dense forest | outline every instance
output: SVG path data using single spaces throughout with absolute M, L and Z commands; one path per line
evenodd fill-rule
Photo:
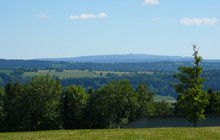
M 167 115 L 170 114 L 181 113 L 182 109 L 175 108 L 175 111 L 166 101 L 154 101 L 154 92 L 150 92 L 148 86 L 144 83 L 139 83 L 135 89 L 127 80 L 111 81 L 100 88 L 93 90 L 90 88 L 87 90 L 81 86 L 71 85 L 63 89 L 59 80 L 51 78 L 47 75 L 33 78 L 28 82 L 24 84 L 18 82 L 14 83 L 8 83 L 4 88 L 0 88 L 0 131 L 4 132 L 7 131 L 33 131 L 40 130 L 63 129 L 76 129 L 109 128 L 119 128 L 131 121 L 147 116 Z M 210 89 L 208 90 L 209 100 L 209 105 L 206 106 L 206 113 L 213 114 L 220 113 L 220 93 Z
M 8 60 L 0 59 L 0 68 L 28 68 L 47 69 L 51 69 L 60 68 L 68 70 L 68 69 L 89 70 L 110 71 L 128 71 L 132 72 L 139 71 L 155 71 L 153 70 L 162 71 L 172 71 L 177 72 L 178 67 L 181 66 L 193 66 L 193 62 L 191 61 L 177 61 L 179 62 L 172 61 L 168 61 L 150 62 L 122 63 L 78 63 L 74 62 L 74 63 L 69 62 L 55 61 L 50 61 L 30 60 Z M 201 62 L 201 68 L 202 66 L 204 70 L 220 70 L 220 63 L 218 62 L 212 61 L 214 62 Z
M 152 71 L 153 74 L 150 74 L 133 72 L 130 74 L 117 75 L 117 74 L 110 73 L 105 76 L 99 77 L 94 77 L 72 78 L 68 78 L 60 79 L 60 81 L 63 87 L 66 87 L 72 85 L 72 84 L 79 85 L 87 89 L 89 88 L 96 89 L 100 88 L 105 84 L 113 80 L 119 80 L 126 79 L 130 82 L 132 86 L 137 87 L 137 86 L 139 82 L 143 82 L 147 84 L 151 92 L 155 92 L 157 96 L 158 95 L 162 95 L 167 96 L 167 95 L 175 97 L 177 96 L 173 87 L 172 83 L 178 82 L 172 76 L 176 73 L 174 72 Z M 39 70 L 35 68 L 27 69 L 29 68 L 12 68 L 9 70 L 0 70 L 0 86 L 3 87 L 8 83 L 11 82 L 11 83 L 19 81 L 20 83 L 24 84 L 29 81 L 30 81 L 31 77 L 24 77 L 22 76 L 24 72 L 36 72 Z M 212 87 L 214 91 L 216 91 L 220 90 L 220 70 L 209 70 L 202 73 L 202 77 L 206 79 L 205 83 L 204 81 L 205 89 L 207 90 Z M 57 70 L 59 74 L 60 69 L 57 69 Z M 54 78 L 60 78 L 55 76 Z
M 104 128 L 118 128 L 131 121 L 144 116 L 163 115 L 170 113 L 171 109 L 168 103 L 164 102 L 154 102 L 153 97 L 154 93 L 150 92 L 146 84 L 140 82 L 136 89 L 126 80 L 112 81 L 97 90 L 88 89 L 86 92 L 86 89 L 80 86 L 72 85 L 68 86 L 63 90 L 59 80 L 51 79 L 48 75 L 45 77 L 40 77 L 32 78 L 31 81 L 24 84 L 18 82 L 14 83 L 8 83 L 4 89 L 0 89 L 0 131 L 29 131 L 38 130 L 61 129 Z

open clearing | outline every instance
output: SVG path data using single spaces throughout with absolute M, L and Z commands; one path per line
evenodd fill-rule
M 131 140 L 136 139 L 140 140 L 151 139 L 184 139 L 200 139 L 198 140 L 204 139 L 202 140 L 220 139 L 220 127 L 204 127 L 202 128 L 162 128 L 140 129 L 104 129 L 96 130 L 98 129 L 90 130 L 62 130 L 50 131 L 28 132 L 4 133 L 0 133 L 0 140 L 27 140 L 31 139 L 50 140 L 70 140 L 74 139 L 81 140 L 113 140 L 111 139 L 118 140 Z
M 106 71 L 96 71 L 80 70 L 65 70 L 62 72 L 57 72 L 53 70 L 52 71 L 46 70 L 40 70 L 37 72 L 24 72 L 23 77 L 29 77 L 40 76 L 44 76 L 48 74 L 51 76 L 55 76 L 60 78 L 59 79 L 76 78 L 83 78 L 87 77 L 92 78 L 103 77 L 107 77 L 108 74 L 113 74 L 118 76 L 122 76 L 124 74 L 133 76 L 134 72 L 122 72 Z M 153 74 L 153 72 L 141 71 L 142 72 L 138 72 L 138 74 Z
M 167 102 L 171 103 L 175 103 L 176 102 L 176 98 L 175 98 L 171 96 L 165 96 L 158 95 L 154 96 L 154 98 L 155 101 L 160 101 L 165 100 Z
M 58 79 L 74 78 L 82 78 L 89 77 L 93 78 L 98 77 L 100 76 L 94 72 L 85 71 L 81 70 L 64 70 L 63 72 L 59 72 L 51 71 L 49 73 L 49 70 L 40 70 L 37 72 L 26 72 L 22 75 L 25 77 L 43 76 L 47 75 L 48 73 L 50 77 L 51 76 L 55 76 L 60 78 Z

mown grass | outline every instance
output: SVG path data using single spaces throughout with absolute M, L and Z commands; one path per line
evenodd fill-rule
M 90 130 L 64 130 L 50 131 L 28 132 L 5 133 L 0 133 L 0 140 L 28 140 L 32 139 L 49 140 L 71 140 L 75 139 L 80 140 L 132 140 L 136 139 L 140 140 L 153 139 L 151 140 L 170 139 L 192 139 L 205 140 L 220 139 L 220 127 L 204 127 L 202 128 L 161 128 L 139 129 L 104 129 L 96 130 L 98 129 Z

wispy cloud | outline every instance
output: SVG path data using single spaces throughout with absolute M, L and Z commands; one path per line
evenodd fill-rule
M 162 19 L 159 17 L 155 17 L 157 18 L 152 18 L 152 21 L 158 21 Z
M 217 18 L 182 18 L 180 21 L 181 24 L 188 25 L 212 25 L 217 23 L 218 22 Z
M 143 0 L 145 1 L 141 4 L 144 5 L 154 5 L 159 4 L 159 1 L 157 0 Z
M 220 27 L 216 27 L 216 30 L 220 30 Z
M 50 16 L 43 14 L 40 14 L 36 15 L 36 18 L 41 19 L 46 19 L 50 18 Z
M 103 13 L 100 13 L 96 15 L 94 14 L 86 14 L 76 15 L 72 15 L 68 18 L 72 20 L 77 19 L 84 19 L 97 18 L 103 18 L 107 17 L 107 14 Z

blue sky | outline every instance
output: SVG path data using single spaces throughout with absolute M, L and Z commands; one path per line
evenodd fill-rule
M 186 0 L 182 1 L 172 0 L 0 0 L 0 58 L 11 59 L 53 58 L 95 55 L 122 54 L 151 54 L 160 55 L 183 56 L 191 56 L 192 52 L 192 44 L 196 44 L 200 48 L 199 53 L 203 58 L 210 59 L 220 59 L 220 0 Z

